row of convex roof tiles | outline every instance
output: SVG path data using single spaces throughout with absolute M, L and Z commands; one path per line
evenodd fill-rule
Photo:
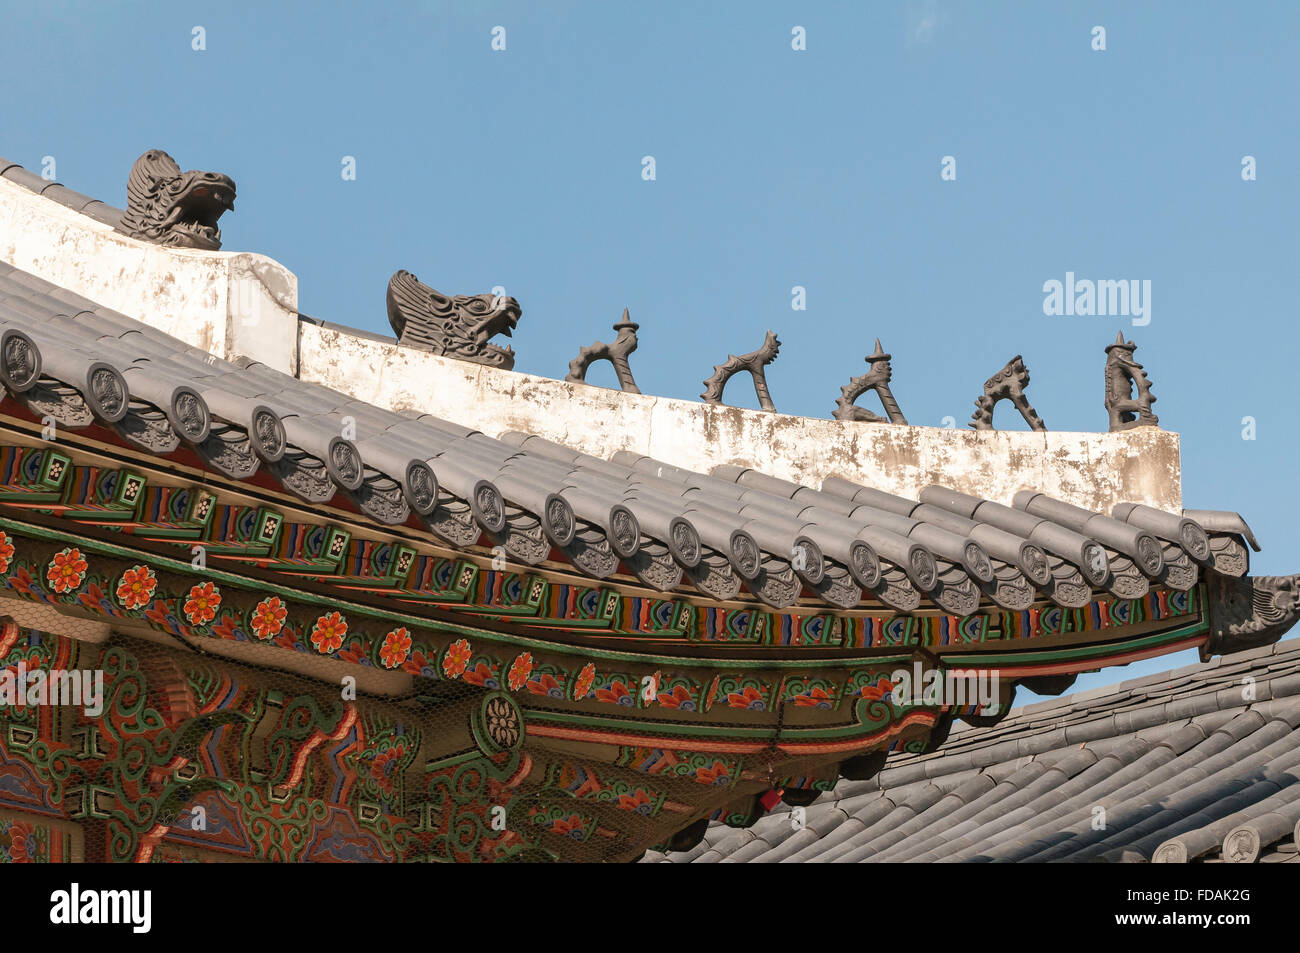
M 38 417 L 51 416 L 63 427 L 109 426 L 127 443 L 162 456 L 187 445 L 213 470 L 240 481 L 267 469 L 285 490 L 308 503 L 323 504 L 342 492 L 373 521 L 394 526 L 414 518 L 451 548 L 499 544 L 513 560 L 536 566 L 559 550 L 581 573 L 602 580 L 625 568 L 652 589 L 673 591 L 685 580 L 712 599 L 731 599 L 744 587 L 765 604 L 785 608 L 809 592 L 831 607 L 848 609 L 870 598 L 903 612 L 929 601 L 951 614 L 970 615 L 986 598 L 1005 608 L 1022 609 L 1042 596 L 1066 607 L 1082 606 L 1100 589 L 1128 599 L 1143 596 L 1153 581 L 1183 591 L 1196 584 L 1201 566 L 1238 576 L 1247 570 L 1243 539 L 1258 546 L 1237 514 L 1199 510 L 1179 516 L 1140 505 L 1120 504 L 1108 517 L 1026 490 L 1009 507 L 934 485 L 912 500 L 830 477 L 819 491 L 741 467 L 722 466 L 705 475 L 625 451 L 603 460 L 534 436 L 510 431 L 497 439 L 427 414 L 387 411 L 251 361 L 227 362 L 16 268 L 0 263 L 0 376 L 9 392 Z
M 0 157 L 0 176 L 63 206 L 88 216 L 98 222 L 116 228 L 122 219 L 125 211 L 90 197 L 36 174 L 9 160 Z
M 1292 639 L 1232 656 L 1016 709 L 994 726 L 979 727 L 958 723 L 939 751 L 926 754 L 893 753 L 882 772 L 868 780 L 843 780 L 804 809 L 800 824 L 793 824 L 789 807 L 779 807 L 746 830 L 712 824 L 698 845 L 686 852 L 651 853 L 646 860 L 684 862 L 1146 862 L 1300 863 L 1300 641 Z

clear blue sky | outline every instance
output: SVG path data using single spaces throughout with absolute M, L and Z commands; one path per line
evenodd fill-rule
M 222 220 L 225 248 L 266 253 L 298 273 L 304 313 L 384 333 L 386 279 L 402 267 L 446 293 L 480 293 L 500 284 L 523 305 L 516 369 L 561 378 L 579 345 L 606 338 L 625 305 L 642 328 L 633 367 L 643 392 L 695 399 L 714 362 L 758 347 L 771 327 L 784 343 L 768 382 L 782 412 L 824 417 L 878 335 L 894 357 L 894 393 L 913 424 L 965 426 L 984 379 L 1020 352 L 1032 372 L 1031 401 L 1052 430 L 1104 430 L 1103 349 L 1123 329 L 1152 377 L 1162 426 L 1181 433 L 1186 505 L 1240 510 L 1262 538 L 1254 572 L 1300 571 L 1295 479 L 1296 274 L 1300 212 L 1300 3 L 1115 2 L 691 3 L 75 3 L 5 3 L 0 23 L 0 154 L 37 171 L 48 154 L 64 185 L 121 205 L 131 162 L 149 147 L 169 150 L 183 167 L 225 172 L 238 182 L 237 210 Z M 1129 318 L 1043 315 L 1044 281 L 1077 277 L 1151 281 L 1151 324 L 1134 328 Z M 1082 688 L 1191 661 L 1186 655 L 1085 677 Z M 807 311 L 791 310 L 792 286 L 807 288 Z M 956 158 L 956 181 L 940 180 L 942 157 Z M 1242 156 L 1255 156 L 1257 180 L 1242 181 Z M 342 157 L 356 157 L 356 181 L 341 178 Z M 755 406 L 740 378 L 727 397 Z M 793 27 L 805 27 L 806 51 L 791 50 Z M 1092 29 L 1106 28 L 1106 51 L 1093 51 Z M 206 51 L 192 50 L 193 27 L 206 30 Z M 656 181 L 641 178 L 645 155 L 655 157 Z M 1256 419 L 1257 439 L 1242 440 L 1244 416 Z M 495 26 L 505 27 L 506 51 L 492 51 Z M 998 426 L 1023 426 L 1004 406 Z M 592 379 L 613 383 L 607 364 Z

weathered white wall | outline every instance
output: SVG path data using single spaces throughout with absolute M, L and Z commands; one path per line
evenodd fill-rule
M 1149 427 L 1122 433 L 975 431 L 814 419 L 617 391 L 490 368 L 303 322 L 300 338 L 301 377 L 381 406 L 427 412 L 495 436 L 510 429 L 533 433 L 603 458 L 618 450 L 634 451 L 704 472 L 719 464 L 740 464 L 815 487 L 832 474 L 914 498 L 923 486 L 938 483 L 1009 504 L 1016 491 L 1029 487 L 1104 513 L 1117 501 L 1139 502 L 1170 511 L 1182 509 L 1179 435 Z
M 1121 501 L 1139 502 L 1174 512 L 1181 508 L 1181 473 L 1178 435 L 1148 428 L 1123 433 L 983 432 L 810 419 L 616 391 L 493 369 L 297 320 L 297 277 L 278 263 L 256 254 L 169 249 L 130 239 L 87 217 L 0 178 L 0 259 L 226 359 L 243 355 L 386 408 L 422 410 L 496 436 L 509 429 L 534 433 L 601 457 L 629 449 L 704 472 L 721 463 L 746 465 L 814 487 L 831 474 L 914 498 L 922 487 L 936 482 L 1008 504 L 1016 491 L 1029 487 L 1101 512 Z
M 290 374 L 296 369 L 297 277 L 272 259 L 255 254 L 166 248 L 131 239 L 90 218 L 42 197 L 12 182 L 0 178 L 0 258 L 10 264 L 226 359 L 247 355 Z

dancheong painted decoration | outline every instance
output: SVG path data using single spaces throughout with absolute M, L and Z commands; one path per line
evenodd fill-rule
M 400 342 L 351 333 L 300 314 L 269 259 L 220 252 L 216 219 L 233 204 L 234 183 L 224 175 L 184 172 L 158 150 L 132 170 L 126 214 L 62 188 L 32 190 L 25 170 L 0 159 L 0 222 L 58 221 L 62 250 L 38 255 L 49 233 L 34 225 L 13 235 L 0 271 L 0 859 L 7 861 L 625 861 L 694 848 L 711 824 L 749 827 L 779 804 L 807 805 L 842 779 L 869 780 L 894 756 L 940 752 L 956 720 L 991 726 L 1009 713 L 1018 685 L 1062 692 L 1077 674 L 1195 647 L 1207 658 L 1274 643 L 1300 615 L 1297 578 L 1249 576 L 1254 534 L 1234 511 L 1182 510 L 1174 437 L 1156 428 L 1146 376 L 1122 338 L 1107 351 L 1108 434 L 1072 435 L 1114 479 L 1086 486 L 1074 465 L 1022 467 L 994 437 L 1046 443 L 1019 357 L 986 385 L 971 433 L 909 427 L 890 391 L 889 357 L 876 343 L 871 372 L 846 385 L 832 422 L 776 414 L 763 376 L 779 342 L 717 367 L 703 404 L 642 396 L 627 367 L 637 327 L 625 314 L 616 341 L 583 349 L 564 382 L 512 374 L 513 353 L 487 341 L 514 328 L 520 307 L 508 297 L 447 298 L 399 271 L 386 300 Z M 127 274 L 148 255 L 187 287 L 183 314 Z M 725 379 L 747 369 L 764 411 L 722 405 Z M 1035 431 L 990 435 L 993 403 L 1010 399 Z M 235 314 L 236 269 L 255 284 L 257 323 Z M 612 361 L 621 391 L 584 384 L 589 363 Z M 655 443 L 648 408 L 679 426 L 675 443 Z M 880 395 L 886 418 L 853 405 L 869 389 Z M 1131 483 L 1115 459 L 1152 461 Z M 1173 464 L 1135 449 L 1173 447 Z M 975 463 L 945 470 L 943 461 L 960 451 Z M 604 426 L 585 427 L 593 405 L 604 409 Z M 453 390 L 484 387 L 476 402 Z M 408 368 L 393 392 L 380 384 Z

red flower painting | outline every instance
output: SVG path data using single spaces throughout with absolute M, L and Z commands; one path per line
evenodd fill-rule
M 152 570 L 145 566 L 136 566 L 125 571 L 116 591 L 117 600 L 127 610 L 136 610 L 148 604 L 157 585 L 157 580 Z
M 469 642 L 463 638 L 451 644 L 447 649 L 442 662 L 443 673 L 451 678 L 460 677 L 466 670 L 472 653 Z
M 8 571 L 9 566 L 15 551 L 14 545 L 9 540 L 6 533 L 0 530 L 0 573 L 4 573 Z
M 576 680 L 574 688 L 574 700 L 583 700 L 587 697 L 595 680 L 596 668 L 594 663 L 587 663 L 579 673 Z
M 339 612 L 336 611 L 318 618 L 309 641 L 323 654 L 331 654 L 340 648 L 349 625 Z
M 47 581 L 56 593 L 66 593 L 80 586 L 87 570 L 87 563 L 78 548 L 67 548 L 54 556 L 47 569 Z
M 191 624 L 198 625 L 208 623 L 214 618 L 222 600 L 220 593 L 213 583 L 209 582 L 193 586 L 183 607 L 183 612 Z
M 410 653 L 412 645 L 412 640 L 408 631 L 405 627 L 399 627 L 387 633 L 380 651 L 381 660 L 385 667 L 389 669 L 397 668 L 406 660 Z
M 278 597 L 270 597 L 259 602 L 256 606 L 250 621 L 250 625 L 257 638 L 261 640 L 270 640 L 281 632 L 287 615 L 287 608 Z
M 533 661 L 530 653 L 525 652 L 516 657 L 509 670 L 507 680 L 510 688 L 517 691 L 526 684 L 533 669 Z

